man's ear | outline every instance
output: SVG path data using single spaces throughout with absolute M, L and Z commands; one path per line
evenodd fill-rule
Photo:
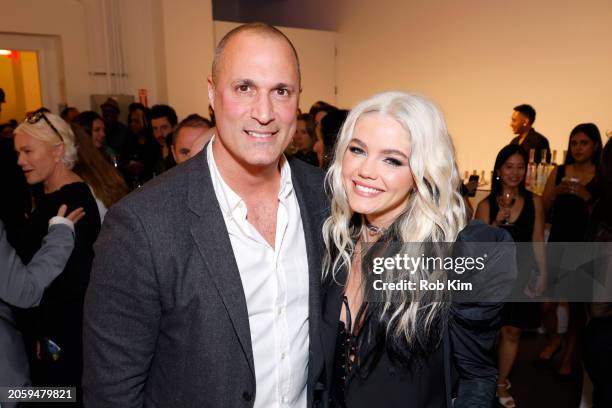
M 212 78 L 212 74 L 208 77 L 207 81 L 208 87 L 208 95 L 209 103 L 213 109 L 214 110 L 215 109 L 214 102 L 215 86 Z

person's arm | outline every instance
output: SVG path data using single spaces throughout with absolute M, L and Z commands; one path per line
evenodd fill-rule
M 542 194 L 542 201 L 544 213 L 547 213 L 551 208 L 556 197 L 556 193 L 555 182 L 557 174 L 558 168 L 555 168 L 549 175 L 545 184 L 544 190 Z
M 489 224 L 489 203 L 487 199 L 481 200 L 478 205 L 476 211 L 474 218 L 477 219 L 481 220 L 486 223 Z
M 142 407 L 144 403 L 144 391 L 159 332 L 161 313 L 159 293 L 150 243 L 140 218 L 124 205 L 114 206 L 107 214 L 103 227 L 94 247 L 96 253 L 89 286 L 85 297 L 83 345 L 84 349 L 83 389 L 85 406 L 90 408 L 107 407 L 120 407 L 125 408 Z
M 473 273 L 472 277 L 464 275 L 463 281 L 467 279 L 474 282 L 473 290 L 464 300 L 454 301 L 451 307 L 451 318 L 449 322 L 449 333 L 452 359 L 459 375 L 458 387 L 454 404 L 454 408 L 491 408 L 494 398 L 498 371 L 496 366 L 494 353 L 496 336 L 500 321 L 500 312 L 503 305 L 503 299 L 509 294 L 516 278 L 516 252 L 510 236 L 505 230 L 482 225 L 477 227 L 477 231 L 469 237 L 467 242 L 482 243 L 468 247 L 468 252 L 464 255 L 475 256 L 482 256 L 482 250 L 488 255 L 483 269 Z
M 535 257 L 539 272 L 538 278 L 535 290 L 535 295 L 541 295 L 545 289 L 547 284 L 547 278 L 546 259 L 544 241 L 544 221 L 545 217 L 543 204 L 541 198 L 533 194 L 535 214 L 534 226 L 532 236 L 533 248 Z
M 0 299 L 7 303 L 20 308 L 30 308 L 38 305 L 45 290 L 51 283 L 63 270 L 74 248 L 74 225 L 84 214 L 83 209 L 79 208 L 65 217 L 66 205 L 61 205 L 57 216 L 52 218 L 49 223 L 49 233 L 44 237 L 41 247 L 28 264 L 24 265 L 7 239 L 3 224 L 0 221 L 0 258 L 2 263 L 0 267 Z

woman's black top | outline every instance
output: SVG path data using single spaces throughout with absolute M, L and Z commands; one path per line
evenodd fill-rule
M 589 206 L 583 199 L 573 194 L 559 194 L 554 200 L 551 211 L 551 222 L 552 224 L 549 237 L 549 242 L 580 242 L 584 241 L 587 226 L 589 219 Z M 595 200 L 598 194 L 595 177 L 584 186 Z M 555 186 L 560 183 L 565 175 L 566 166 L 562 165 L 557 167 L 557 172 L 555 180 Z
M 385 407 L 392 408 L 399 407 L 438 408 L 447 406 L 447 395 L 455 398 L 454 407 L 490 407 L 494 398 L 497 372 L 494 360 L 495 335 L 498 328 L 502 303 L 498 301 L 484 302 L 475 301 L 467 303 L 452 302 L 447 322 L 450 357 L 446 368 L 443 341 L 426 355 L 416 354 L 407 362 L 401 363 L 387 352 L 384 345 L 385 339 L 357 341 L 357 337 L 373 323 L 376 316 L 366 314 L 357 336 L 339 319 L 344 297 L 343 283 L 346 279 L 346 271 L 339 273 L 336 282 L 332 280 L 324 285 L 323 302 L 322 338 L 326 356 L 325 381 L 329 391 L 329 402 L 332 407 Z M 479 279 L 489 282 L 491 286 L 505 286 L 508 293 L 516 275 L 516 267 L 513 252 L 508 254 L 491 254 L 486 268 L 481 272 L 487 274 Z M 458 241 L 467 242 L 511 242 L 510 236 L 503 230 L 491 227 L 480 221 L 474 221 L 459 234 Z M 445 372 L 451 372 L 452 391 L 445 388 Z M 359 320 L 347 316 L 347 325 L 352 326 L 352 320 Z
M 87 184 L 83 182 L 75 182 L 64 186 L 58 190 L 40 197 L 24 228 L 17 251 L 24 263 L 28 262 L 39 249 L 43 238 L 47 233 L 49 219 L 56 215 L 61 204 L 66 204 L 68 208 L 67 213 L 79 207 L 84 209 L 85 215 L 75 226 L 75 247 L 63 271 L 46 290 L 38 307 L 20 313 L 20 320 L 29 348 L 28 352 L 32 353 L 31 345 L 35 340 L 50 339 L 61 348 L 64 356 L 78 367 L 82 352 L 82 325 L 84 297 L 89 281 L 91 267 L 94 256 L 93 245 L 100 230 L 100 218 L 95 200 Z
M 532 244 L 523 244 L 517 246 L 516 256 L 518 268 L 518 273 L 513 290 L 513 298 L 517 299 L 528 300 L 524 289 L 534 290 L 539 271 Z M 520 302 L 507 302 L 502 311 L 502 325 L 517 327 L 524 329 L 537 328 L 541 321 L 540 304 L 522 301 Z M 518 243 L 532 243 L 535 220 L 535 206 L 532 192 L 526 191 L 523 194 L 524 203 L 520 213 L 516 220 L 511 225 L 499 225 L 510 233 L 514 241 Z M 499 211 L 499 207 L 496 199 L 489 199 L 489 220 L 495 220 Z

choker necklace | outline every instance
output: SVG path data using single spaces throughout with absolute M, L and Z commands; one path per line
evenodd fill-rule
M 372 235 L 381 235 L 385 233 L 386 231 L 386 229 L 378 227 L 374 225 L 367 222 L 365 223 L 366 227 Z

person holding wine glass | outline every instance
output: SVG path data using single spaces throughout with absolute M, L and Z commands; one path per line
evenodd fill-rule
M 551 225 L 549 242 L 582 242 L 584 239 L 592 205 L 598 197 L 598 184 L 595 177 L 596 168 L 600 161 L 602 150 L 602 142 L 600 132 L 594 123 L 583 123 L 574 127 L 570 134 L 565 162 L 552 171 L 547 180 L 543 194 L 544 209 L 551 214 Z M 566 377 L 571 375 L 578 334 L 584 327 L 586 320 L 584 304 L 571 301 L 568 306 L 569 316 L 566 347 L 563 351 L 562 360 L 558 373 Z M 561 339 L 557 331 L 557 302 L 546 302 L 544 306 L 544 324 L 550 339 L 538 357 L 541 365 L 550 362 L 554 354 L 561 350 Z M 557 271 L 556 267 L 550 270 Z
M 491 225 L 496 225 L 508 230 L 516 242 L 533 242 L 533 245 L 519 245 L 517 249 L 517 262 L 519 266 L 519 275 L 515 284 L 513 297 L 534 297 L 542 294 L 546 285 L 546 274 L 544 246 L 540 243 L 544 242 L 544 213 L 542 199 L 525 189 L 525 179 L 528 156 L 520 145 L 506 145 L 498 154 L 495 162 L 491 193 L 478 204 L 475 217 Z M 540 321 L 540 305 L 533 302 L 507 302 L 502 311 L 502 327 L 500 331 L 498 353 L 499 376 L 497 382 L 497 394 L 500 405 L 508 408 L 517 406 L 509 392 L 510 384 L 508 378 L 517 354 L 522 330 L 539 327 Z

